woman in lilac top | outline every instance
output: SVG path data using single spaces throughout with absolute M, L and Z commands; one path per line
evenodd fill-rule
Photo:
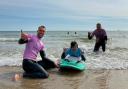
M 96 27 L 96 31 L 95 29 L 92 33 L 88 32 L 88 38 L 91 39 L 92 39 L 94 35 L 96 37 L 96 41 L 94 49 L 94 52 L 99 51 L 100 46 L 102 46 L 103 53 L 104 52 L 105 52 L 107 40 L 107 35 L 105 30 L 103 29 L 102 28 L 100 23 L 97 23 Z
M 21 39 L 19 40 L 19 44 L 23 44 L 26 43 L 26 46 L 23 57 L 23 61 L 22 66 L 25 72 L 24 71 L 23 77 L 36 78 L 47 78 L 48 76 L 48 74 L 46 70 L 44 69 L 55 68 L 56 66 L 56 64 L 54 62 L 47 58 L 46 57 L 44 50 L 44 45 L 42 41 L 41 40 L 42 36 L 43 37 L 45 33 L 45 26 L 40 26 L 39 28 L 38 26 L 37 35 L 34 35 L 26 34 L 22 32 L 21 33 Z M 38 53 L 40 53 L 42 59 L 43 60 L 39 61 L 36 60 Z

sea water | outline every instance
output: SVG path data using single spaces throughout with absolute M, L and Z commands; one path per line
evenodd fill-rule
M 128 69 L 128 32 L 126 31 L 107 31 L 108 37 L 108 39 L 106 47 L 106 52 L 102 52 L 101 48 L 100 47 L 100 51 L 96 53 L 93 52 L 93 50 L 95 43 L 95 36 L 92 40 L 88 40 L 87 34 L 89 33 L 86 31 L 77 31 L 75 35 L 75 31 L 71 31 L 70 30 L 69 35 L 67 31 L 47 31 L 45 35 L 42 39 L 45 45 L 46 56 L 54 60 L 60 59 L 61 55 L 62 51 L 63 53 L 63 48 L 64 48 L 70 47 L 70 42 L 73 41 L 77 41 L 79 46 L 84 52 L 85 58 L 86 56 L 86 61 L 87 69 Z M 22 66 L 23 54 L 25 48 L 25 44 L 22 45 L 18 44 L 18 40 L 20 37 L 20 32 L 16 31 L 0 31 L 0 66 Z M 35 34 L 36 36 L 36 32 L 32 31 L 29 31 L 24 33 Z M 39 56 L 38 54 L 37 60 L 41 60 L 40 54 Z

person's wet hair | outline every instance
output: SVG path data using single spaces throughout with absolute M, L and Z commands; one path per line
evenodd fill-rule
M 78 48 L 78 45 L 76 41 L 72 41 L 71 44 L 71 48 L 75 47 L 76 44 Z
M 97 29 L 101 29 L 101 24 L 99 23 L 96 24 Z
M 102 25 L 99 23 L 97 23 L 97 25 Z

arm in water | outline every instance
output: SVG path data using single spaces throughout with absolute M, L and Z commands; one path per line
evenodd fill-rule
M 65 53 L 68 48 L 63 48 L 63 53 L 61 55 L 61 59 L 64 59 L 66 57 Z
M 80 48 L 81 52 L 81 59 L 84 61 L 86 61 L 86 59 L 84 55 L 85 52 L 81 49 Z
M 86 59 L 84 55 L 82 53 L 81 58 L 83 61 L 86 61 Z
M 46 69 L 58 67 L 58 65 L 54 62 L 48 58 L 47 58 L 44 50 L 41 50 L 40 53 L 40 55 L 42 59 L 43 60 L 37 62 L 42 66 L 43 66 L 44 69 Z
M 104 36 L 105 43 L 106 45 L 108 39 L 105 29 L 104 31 Z
M 44 50 L 40 51 L 40 55 L 42 59 L 45 59 L 46 55 L 44 51 L 42 51 Z
M 106 35 L 104 39 L 105 39 L 105 44 L 107 44 L 107 41 L 108 39 Z
M 63 52 L 61 56 L 61 59 L 63 59 L 67 56 L 65 56 L 65 52 Z

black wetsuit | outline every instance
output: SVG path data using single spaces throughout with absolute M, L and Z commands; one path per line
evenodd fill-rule
M 93 39 L 91 38 L 95 35 L 96 36 L 96 40 L 99 40 L 97 41 L 96 42 L 94 48 L 93 52 L 94 51 L 95 52 L 99 51 L 100 45 L 102 48 L 103 52 L 105 52 L 106 47 L 107 37 L 106 33 L 104 29 L 98 30 L 97 29 L 91 34 L 92 33 L 88 33 L 88 38 L 91 39 Z

